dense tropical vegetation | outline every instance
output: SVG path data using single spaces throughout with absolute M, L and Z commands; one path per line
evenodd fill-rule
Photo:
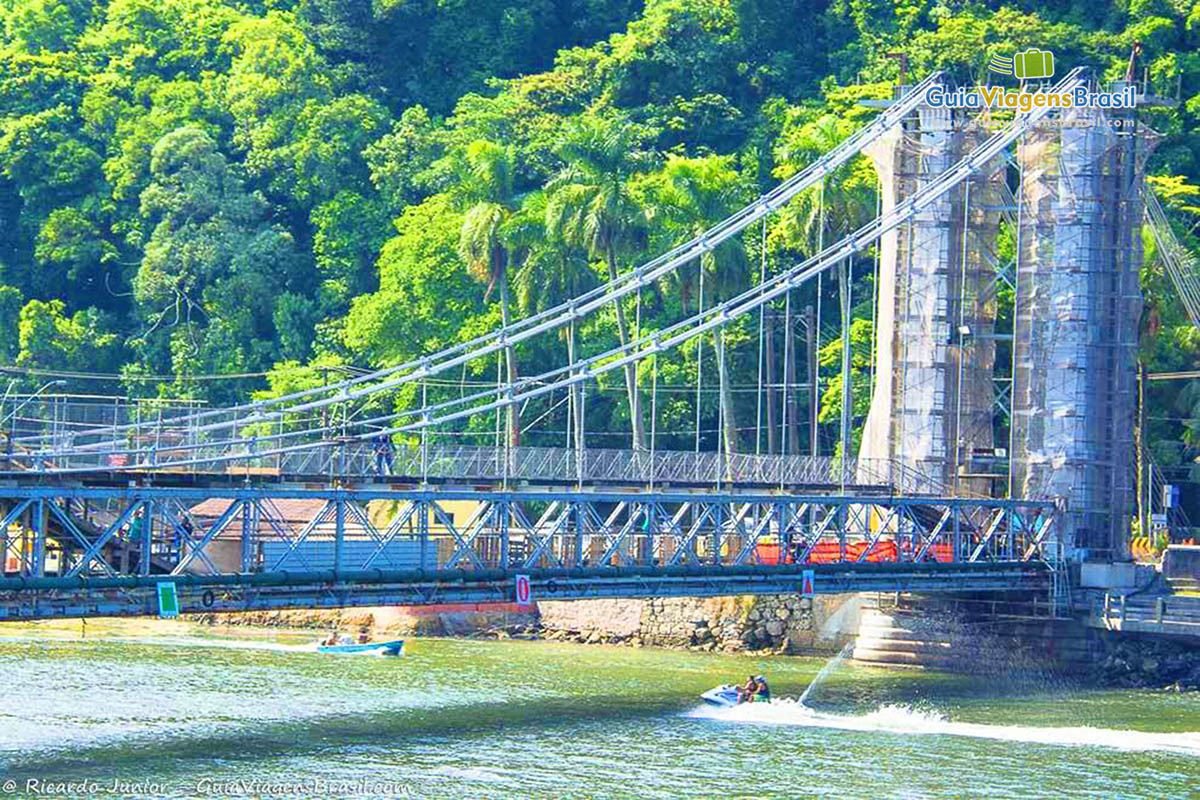
M 1135 40 L 1153 86 L 1181 102 L 1146 113 L 1163 135 L 1150 167 L 1182 228 L 1200 222 L 1200 3 L 1189 0 L 967 2 L 934 0 L 415 0 L 0 0 L 0 360 L 32 388 L 51 370 L 69 373 L 70 390 L 228 401 L 326 383 L 351 370 L 394 364 L 479 334 L 503 321 L 554 305 L 689 237 L 808 163 L 875 112 L 860 100 L 888 96 L 904 52 L 911 76 L 942 67 L 961 83 L 981 79 L 990 55 L 1031 47 L 1053 48 L 1061 64 L 1091 64 L 1107 80 L 1123 76 Z M 598 353 L 694 308 L 709 307 L 875 214 L 876 178 L 865 158 L 842 170 L 820 196 L 802 197 L 765 229 L 714 250 L 667 281 L 556 340 L 509 348 L 499 363 L 475 364 L 435 392 L 544 371 L 571 352 Z M 645 385 L 662 387 L 655 416 L 661 447 L 690 447 L 698 413 L 706 444 L 753 450 L 756 417 L 781 418 L 779 408 L 757 406 L 758 319 L 746 319 L 654 365 L 610 374 L 588 392 L 588 427 L 616 447 L 647 440 Z M 1200 343 L 1153 259 L 1147 260 L 1147 361 L 1152 370 L 1196 368 Z M 1200 449 L 1200 381 L 1154 387 L 1153 438 L 1160 460 L 1179 464 Z M 868 253 L 853 269 L 855 406 L 861 417 L 869 375 L 871 259 Z M 840 344 L 823 333 L 821 418 L 834 440 L 840 400 Z M 820 328 L 838 324 L 837 281 L 823 281 Z M 565 420 L 566 405 L 513 410 L 510 436 L 519 437 L 519 416 Z M 811 287 L 797 293 L 792 311 L 819 301 Z M 389 401 L 399 407 L 416 401 L 411 388 Z M 694 392 L 699 359 L 704 393 Z

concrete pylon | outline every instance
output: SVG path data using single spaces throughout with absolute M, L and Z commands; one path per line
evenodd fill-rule
M 995 355 L 993 266 L 998 198 L 1004 176 L 1001 168 L 982 167 L 976 176 L 951 190 L 881 239 L 876 322 L 876 383 L 859 453 L 867 471 L 881 459 L 904 466 L 903 475 L 892 475 L 899 486 L 940 492 L 988 493 L 988 481 L 962 479 L 973 451 L 992 448 L 992 375 Z M 982 133 L 944 109 L 923 108 L 905 130 L 896 128 L 867 148 L 880 177 L 884 213 L 944 173 L 980 140 Z

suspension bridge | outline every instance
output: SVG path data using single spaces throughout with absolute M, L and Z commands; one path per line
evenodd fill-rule
M 113 402 L 59 406 L 36 394 L 13 400 L 0 473 L 0 619 L 157 614 L 157 587 L 173 584 L 183 612 L 513 600 L 516 576 L 529 576 L 535 598 L 560 598 L 796 592 L 807 570 L 817 591 L 1018 592 L 1045 597 L 1053 608 L 1069 602 L 1071 562 L 1124 558 L 1136 481 L 1132 453 L 1143 161 L 1152 138 L 1129 112 L 1033 107 L 1026 113 L 954 112 L 925 105 L 926 90 L 944 81 L 937 73 L 901 91 L 869 123 L 788 180 L 696 238 L 564 303 L 414 361 L 314 388 L 225 408 Z M 858 454 L 850 455 L 852 414 L 843 401 L 839 457 L 798 453 L 796 404 L 785 402 L 778 452 L 738 453 L 718 434 L 715 450 L 661 449 L 658 356 L 708 340 L 718 363 L 730 358 L 723 331 L 741 319 L 757 320 L 759 380 L 764 385 L 763 321 L 821 275 L 837 272 L 842 290 L 843 386 L 849 385 L 847 267 L 854 256 L 878 252 L 873 394 Z M 868 224 L 738 294 L 650 332 L 640 326 L 641 293 L 733 237 L 752 235 L 769 218 L 860 154 L 872 158 L 881 178 L 880 214 Z M 623 381 L 630 414 L 649 429 L 622 450 L 589 445 L 585 407 L 606 375 Z M 502 419 L 536 402 L 561 404 L 561 447 L 517 445 Z M 630 335 L 606 352 L 580 356 L 580 323 L 614 308 L 635 318 Z M 532 341 L 564 352 L 559 367 L 505 382 L 498 365 L 510 348 Z M 497 362 L 496 385 L 430 393 L 436 379 L 473 364 Z M 446 430 L 495 430 L 488 444 L 449 443 Z M 1045 90 L 1064 94 L 1093 81 L 1078 68 Z M 1005 287 L 1013 294 L 1012 330 L 1002 330 L 996 300 Z M 791 332 L 783 352 L 785 391 L 796 384 Z M 1001 225 L 1016 233 L 1015 254 L 1002 258 L 997 242 Z M 1161 208 L 1150 205 L 1155 236 L 1172 237 Z M 396 412 L 387 401 L 402 391 L 418 401 Z M 1010 441 L 998 441 L 996 419 L 1004 418 Z

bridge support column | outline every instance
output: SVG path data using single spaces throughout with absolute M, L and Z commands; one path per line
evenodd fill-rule
M 882 460 L 912 468 L 891 476 L 904 490 L 941 493 L 953 489 L 988 495 L 991 488 L 986 481 L 961 482 L 958 477 L 974 449 L 991 449 L 996 306 L 993 273 L 997 212 L 1004 180 L 1003 159 L 998 157 L 958 187 L 945 194 L 880 240 L 875 345 L 877 367 L 873 393 L 859 455 L 866 463 Z M 985 134 L 973 128 L 962 130 L 959 119 L 946 109 L 921 108 L 917 119 L 904 130 L 895 128 L 867 149 L 880 175 L 882 209 L 885 214 L 935 180 Z
M 1024 174 L 1014 340 L 1012 476 L 1015 496 L 1066 498 L 1064 537 L 1068 557 L 1125 558 L 1134 503 L 1134 414 L 1136 395 L 1136 353 L 1142 304 L 1138 278 L 1142 257 L 1140 234 L 1142 219 L 1141 184 L 1148 137 L 1129 126 L 1116 126 L 1108 113 L 1098 109 L 1065 109 L 1057 123 L 1041 125 L 1025 137 L 1018 152 Z
M 509 536 L 512 508 L 512 504 L 507 501 L 503 501 L 498 504 L 497 513 L 499 517 L 498 521 L 499 549 L 499 566 L 503 569 L 509 568 L 510 546 Z
M 144 576 L 150 574 L 152 551 L 153 528 L 157 505 L 155 500 L 151 499 L 143 506 L 142 513 L 143 517 L 142 534 L 140 545 L 139 574 Z
M 335 575 L 341 572 L 343 567 L 345 534 L 345 505 L 346 501 L 344 497 L 339 497 L 334 501 L 335 527 L 333 570 Z
M 427 503 L 420 501 L 414 501 L 414 512 L 417 521 L 416 528 L 419 539 L 420 569 L 425 570 L 430 568 L 429 539 L 429 532 L 431 511 Z
M 46 545 L 46 509 L 44 500 L 38 500 L 34 507 L 32 514 L 33 528 L 33 540 L 31 550 L 31 557 L 30 574 L 36 577 L 44 577 L 45 573 Z

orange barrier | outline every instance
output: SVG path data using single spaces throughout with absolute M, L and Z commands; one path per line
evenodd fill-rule
M 857 542 L 847 543 L 845 556 L 843 560 L 840 543 L 832 540 L 819 541 L 808 554 L 805 563 L 818 564 L 839 563 L 843 561 L 861 561 L 871 563 L 894 563 L 900 561 L 898 548 L 894 540 L 876 542 L 867 553 L 867 542 Z M 780 543 L 759 543 L 755 549 L 758 564 L 766 564 L 795 563 L 795 556 L 789 552 L 783 561 L 780 561 Z M 924 560 L 945 563 L 953 563 L 953 547 L 950 542 L 933 544 L 926 552 Z M 906 560 L 910 560 L 915 553 L 906 552 Z
M 882 562 L 898 562 L 898 549 L 894 541 L 877 542 L 867 550 L 867 543 L 859 543 L 850 547 L 853 559 L 858 560 L 861 556 L 864 561 L 873 563 Z M 865 557 L 862 556 L 865 551 Z
M 815 564 L 828 563 L 837 563 L 842 561 L 840 544 L 835 541 L 819 541 L 812 549 L 809 553 L 806 562 Z
M 951 543 L 946 542 L 944 543 L 936 543 L 929 548 L 926 553 L 926 559 L 942 563 L 950 563 L 954 561 L 953 547 Z
M 755 551 L 758 563 L 773 565 L 783 563 L 794 563 L 794 557 L 789 553 L 786 560 L 781 562 L 780 557 L 780 553 L 781 547 L 779 543 L 760 543 L 755 546 Z

